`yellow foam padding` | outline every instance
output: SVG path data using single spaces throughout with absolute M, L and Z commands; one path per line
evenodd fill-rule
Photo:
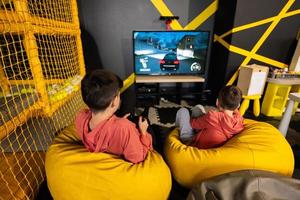
M 49 189 L 52 195 L 55 200 L 67 200 L 74 199 L 78 200 L 97 199 L 105 200 L 108 199 L 119 199 L 160 200 L 167 200 L 171 187 L 171 172 L 159 153 L 153 151 L 149 151 L 145 161 L 135 165 L 125 161 L 118 157 L 107 153 L 91 153 L 86 150 L 77 137 L 74 126 L 70 126 L 63 130 L 56 138 L 53 143 L 49 148 L 46 154 L 46 164 L 45 162 L 47 180 Z
M 218 148 L 206 149 L 200 149 L 182 144 L 178 136 L 179 132 L 176 128 L 171 132 L 166 141 L 165 147 L 165 151 L 167 162 L 171 170 L 173 176 L 179 184 L 185 187 L 191 188 L 202 180 L 222 174 L 239 170 L 250 169 L 266 170 L 288 176 L 292 175 L 294 167 L 294 160 L 293 153 L 290 146 L 286 140 L 276 128 L 266 123 L 249 120 L 245 120 L 245 127 L 243 131 L 229 140 L 226 144 Z

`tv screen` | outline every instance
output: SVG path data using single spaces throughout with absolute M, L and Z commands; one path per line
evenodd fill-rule
M 168 75 L 172 74 L 177 75 L 203 75 L 207 64 L 207 60 L 210 36 L 208 31 L 133 31 L 133 41 L 134 61 L 135 73 L 138 75 Z

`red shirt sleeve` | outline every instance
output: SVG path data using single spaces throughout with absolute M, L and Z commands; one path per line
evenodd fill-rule
M 140 134 L 140 139 L 143 145 L 146 147 L 151 150 L 153 149 L 152 144 L 152 136 L 148 133 L 147 132 L 144 136 L 144 134 Z
M 192 118 L 191 121 L 191 125 L 193 129 L 198 130 L 204 129 L 206 126 L 206 122 L 207 124 L 206 120 L 208 116 L 208 114 L 206 114 L 202 116 L 197 118 Z
M 133 163 L 137 163 L 142 161 L 146 158 L 148 150 L 152 149 L 152 138 L 150 134 L 148 133 L 145 135 L 141 135 L 137 129 L 133 126 L 128 126 L 126 130 L 126 136 L 123 153 L 125 159 Z

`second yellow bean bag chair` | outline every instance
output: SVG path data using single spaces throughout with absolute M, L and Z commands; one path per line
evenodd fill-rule
M 291 176 L 294 168 L 294 160 L 293 153 L 287 141 L 276 128 L 269 124 L 246 119 L 244 123 L 245 127 L 244 130 L 240 133 L 232 138 L 221 147 L 209 149 L 200 149 L 182 144 L 178 136 L 179 133 L 177 129 L 173 130 L 167 138 L 165 146 L 165 151 L 167 162 L 176 181 L 183 186 L 190 188 L 205 179 L 229 172 L 246 169 L 254 169 L 270 171 L 287 176 Z
M 171 175 L 168 167 L 162 158 L 157 152 L 153 151 L 148 152 L 146 160 L 138 164 L 134 164 L 127 162 L 116 156 L 105 153 L 92 153 L 88 152 L 77 137 L 74 126 L 70 126 L 64 130 L 55 138 L 54 142 L 49 148 L 46 155 L 46 164 L 45 162 L 47 180 L 49 189 L 52 195 L 55 200 L 69 199 L 80 200 L 104 200 L 108 199 L 117 200 L 127 199 L 138 200 L 167 200 L 171 187 Z

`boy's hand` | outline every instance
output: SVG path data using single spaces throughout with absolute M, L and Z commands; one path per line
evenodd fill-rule
M 130 115 L 130 113 L 125 114 L 122 118 L 126 118 L 127 119 Z
M 148 121 L 146 119 L 142 119 L 142 116 L 139 117 L 139 122 L 138 123 L 141 134 L 145 135 L 147 133 L 147 129 L 149 125 L 148 126 Z

